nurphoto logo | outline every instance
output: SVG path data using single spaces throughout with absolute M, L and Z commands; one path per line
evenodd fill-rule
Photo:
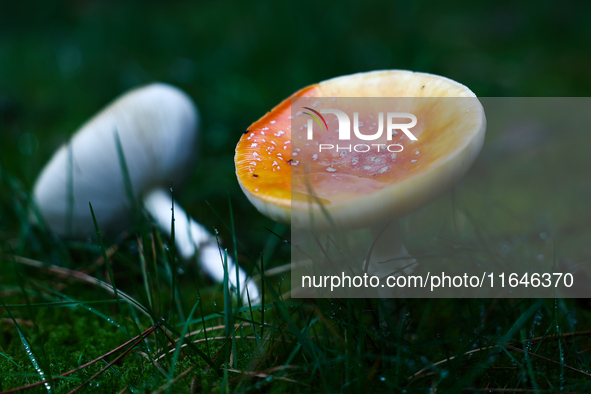
M 351 141 L 351 122 L 349 116 L 344 111 L 335 109 L 322 109 L 318 111 L 308 107 L 301 107 L 306 110 L 301 112 L 311 117 L 307 122 L 307 140 L 314 140 L 314 120 L 322 130 L 329 131 L 328 124 L 322 114 L 331 114 L 336 115 L 338 122 L 338 135 L 340 141 Z M 386 112 L 386 135 L 387 141 L 392 141 L 392 136 L 397 134 L 396 130 L 402 131 L 410 140 L 414 141 L 418 140 L 409 129 L 413 128 L 417 124 L 417 120 L 416 116 L 410 113 L 400 112 Z M 359 152 L 367 152 L 371 150 L 371 146 L 375 146 L 378 152 L 382 149 L 386 149 L 390 152 L 402 152 L 403 146 L 397 143 L 391 144 L 363 144 L 348 145 L 320 144 L 318 144 L 319 152 L 336 149 L 336 151 L 345 150 Z M 359 122 L 359 112 L 353 112 L 353 130 L 355 138 L 364 141 L 376 141 L 382 137 L 384 130 L 384 112 L 378 112 L 378 122 L 377 131 L 371 134 L 364 134 L 359 130 L 363 124 Z M 397 123 L 401 119 L 410 119 L 410 122 L 402 123 Z

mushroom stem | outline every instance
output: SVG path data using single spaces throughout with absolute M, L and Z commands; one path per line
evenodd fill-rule
M 370 251 L 369 263 L 365 262 L 364 267 L 368 274 L 382 278 L 389 276 L 397 272 L 400 273 L 409 274 L 413 271 L 416 260 L 408 252 L 404 246 L 402 240 L 402 233 L 399 220 L 395 220 L 381 223 L 371 227 L 371 231 L 373 242 Z
M 223 257 L 218 246 L 216 238 L 186 213 L 180 205 L 173 201 L 174 207 L 175 239 L 176 248 L 183 259 L 190 259 L 198 251 L 202 268 L 211 278 L 218 282 L 224 282 L 224 270 Z M 144 206 L 153 218 L 159 228 L 170 237 L 172 232 L 171 221 L 171 196 L 165 189 L 155 189 L 144 198 Z M 244 270 L 236 266 L 228 255 L 228 271 L 230 282 L 233 287 L 238 287 L 238 280 L 240 285 L 242 301 L 247 302 L 245 287 L 247 285 L 251 303 L 259 300 L 259 293 L 256 285 L 247 275 Z M 235 271 L 238 270 L 238 279 Z

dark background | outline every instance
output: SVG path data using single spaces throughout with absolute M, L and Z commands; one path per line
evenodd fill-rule
M 209 227 L 221 225 L 204 200 L 209 201 L 225 220 L 229 219 L 228 194 L 234 204 L 239 239 L 259 251 L 266 227 L 274 225 L 253 209 L 241 192 L 234 175 L 233 150 L 242 132 L 263 114 L 300 87 L 336 76 L 378 69 L 406 69 L 443 75 L 466 85 L 479 96 L 587 96 L 591 90 L 591 31 L 589 24 L 590 2 L 408 1 L 319 2 L 205 1 L 52 1 L 2 2 L 0 6 L 0 164 L 23 184 L 24 190 L 30 190 L 39 171 L 58 147 L 68 139 L 82 123 L 120 93 L 151 81 L 164 81 L 180 87 L 194 99 L 202 114 L 202 137 L 200 152 L 189 182 L 178 197 L 190 214 Z M 0 231 L 15 232 L 16 221 L 5 198 L 0 214 Z
M 403 69 L 438 74 L 465 84 L 480 97 L 591 96 L 591 2 L 587 1 L 322 1 L 21 1 L 0 0 L 0 256 L 0 298 L 13 306 L 0 312 L 0 370 L 4 371 L 0 389 L 23 386 L 35 372 L 6 310 L 33 324 L 23 329 L 41 360 L 52 363 L 53 374 L 78 366 L 81 358 L 97 357 L 128 340 L 109 320 L 125 321 L 123 313 L 101 289 L 35 269 L 18 268 L 4 256 L 13 254 L 82 271 L 102 254 L 96 242 L 61 241 L 30 225 L 27 208 L 35 179 L 54 151 L 71 137 L 79 126 L 122 92 L 156 80 L 176 85 L 188 93 L 198 106 L 202 116 L 200 150 L 188 182 L 174 194 L 189 213 L 210 229 L 218 228 L 226 246 L 233 252 L 232 237 L 224 225 L 230 221 L 229 199 L 232 203 L 242 266 L 252 270 L 263 248 L 269 257 L 280 241 L 268 231 L 288 232 L 257 212 L 240 190 L 234 172 L 234 148 L 245 129 L 291 93 L 309 84 L 342 75 L 380 69 Z M 535 350 L 551 361 L 534 364 L 541 389 L 589 392 L 588 376 L 572 371 L 564 373 L 564 363 L 587 372 L 591 363 L 588 343 L 559 336 L 588 331 L 591 326 L 591 307 L 588 299 L 450 299 L 446 300 L 402 299 L 387 300 L 397 330 L 384 332 L 381 321 L 372 318 L 370 301 L 347 299 L 344 310 L 331 299 L 315 299 L 320 323 L 334 330 L 333 343 L 319 344 L 332 359 L 327 381 L 305 376 L 313 392 L 323 385 L 327 392 L 344 391 L 343 375 L 358 382 L 347 389 L 381 392 L 405 387 L 431 389 L 440 382 L 454 393 L 468 385 L 482 388 L 533 387 L 524 377 L 533 370 L 523 356 L 501 357 L 494 362 L 483 351 L 478 365 L 464 356 L 468 350 L 489 346 L 491 339 L 503 344 L 538 337 L 546 339 Z M 462 256 L 473 261 L 494 259 L 508 264 L 536 261 L 559 263 L 566 269 L 591 261 L 588 152 L 591 136 L 584 128 L 499 127 L 490 122 L 482 154 L 458 187 L 402 221 L 406 247 L 417 259 L 438 252 L 442 262 Z M 193 304 L 205 307 L 194 315 L 216 315 L 211 324 L 223 324 L 217 314 L 225 308 L 221 287 L 186 272 L 178 277 L 180 307 L 187 316 Z M 118 286 L 147 305 L 143 292 L 136 238 L 132 232 L 112 259 Z M 130 383 L 150 391 L 166 382 L 139 358 L 128 357 L 121 376 L 105 372 L 101 390 L 117 392 Z M 375 338 L 375 351 L 344 362 L 341 355 L 349 352 L 347 338 Z M 297 343 L 278 314 L 268 307 L 266 316 L 254 315 L 270 324 L 266 330 Z M 60 307 L 53 302 L 67 296 L 83 301 L 100 299 L 93 307 L 106 315 L 100 318 L 81 308 Z M 409 383 L 408 378 L 432 362 L 455 359 L 431 379 Z M 159 257 L 160 288 L 149 293 L 169 306 L 168 276 Z M 289 307 L 298 331 L 307 325 L 313 309 Z M 287 244 L 265 262 L 267 268 L 291 261 Z M 269 363 L 275 366 L 287 363 L 287 353 L 269 343 Z M 271 277 L 279 295 L 290 289 L 288 272 Z M 249 347 L 245 347 L 239 368 L 259 370 Z M 342 326 L 345 308 L 361 319 L 358 325 Z M 38 290 L 37 281 L 62 290 L 59 298 Z M 281 392 L 304 387 L 272 381 L 268 384 Z M 25 289 L 39 305 L 25 310 Z M 309 361 L 299 356 L 291 362 L 307 368 Z M 205 366 L 186 358 L 183 369 L 196 364 L 201 372 Z M 105 280 L 109 276 L 102 267 L 92 274 Z M 203 389 L 216 380 L 211 371 L 205 378 Z M 240 387 L 248 391 L 257 379 L 253 378 Z M 383 362 L 379 367 L 374 354 L 382 352 Z M 62 387 L 69 390 L 77 383 L 64 381 Z M 181 313 L 166 311 L 176 321 Z M 266 303 L 272 302 L 268 285 Z

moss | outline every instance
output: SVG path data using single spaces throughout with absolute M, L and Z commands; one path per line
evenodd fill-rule
M 0 19 L 0 255 L 15 254 L 77 271 L 94 267 L 101 251 L 93 240 L 62 241 L 29 221 L 30 190 L 45 162 L 82 122 L 123 90 L 155 80 L 177 84 L 196 101 L 202 116 L 202 150 L 179 200 L 192 215 L 209 229 L 216 228 L 229 247 L 233 238 L 226 225 L 235 216 L 239 261 L 252 272 L 262 249 L 266 269 L 291 262 L 290 248 L 268 231 L 275 225 L 252 208 L 235 180 L 233 154 L 240 132 L 285 97 L 305 85 L 339 75 L 374 69 L 403 68 L 443 74 L 467 85 L 480 96 L 588 96 L 591 88 L 588 4 L 558 8 L 549 3 L 500 4 L 496 2 L 299 2 L 52 2 L 37 0 L 31 4 L 4 1 Z M 234 372 L 218 376 L 198 353 L 184 350 L 173 371 L 174 377 L 192 367 L 191 373 L 171 387 L 174 393 L 227 391 L 280 393 L 343 392 L 456 392 L 468 388 L 510 388 L 591 392 L 586 373 L 590 368 L 589 335 L 558 336 L 590 329 L 591 309 L 588 300 L 543 300 L 433 299 L 392 300 L 392 326 L 385 328 L 378 318 L 376 300 L 300 300 L 286 307 L 292 326 L 272 303 L 265 311 L 265 326 L 261 331 L 262 314 L 255 308 L 253 320 L 262 345 L 251 339 L 237 340 L 236 370 L 262 372 L 261 378 Z M 443 264 L 457 258 L 447 250 L 461 244 L 473 248 L 473 255 L 462 255 L 468 261 L 488 258 L 506 245 L 513 253 L 501 256 L 507 263 L 544 257 L 579 263 L 589 261 L 588 149 L 590 134 L 573 130 L 549 130 L 553 136 L 516 151 L 502 150 L 504 128 L 490 129 L 481 158 L 455 192 L 456 204 L 476 218 L 473 223 L 464 212 L 455 213 L 453 232 L 450 197 L 445 196 L 406 220 L 409 231 L 408 248 L 416 256 L 441 252 Z M 119 322 L 133 336 L 154 323 L 139 311 L 113 302 L 112 294 L 97 286 L 40 269 L 18 266 L 3 257 L 0 263 L 0 297 L 10 308 L 37 356 L 54 376 L 101 356 L 130 338 L 107 319 Z M 117 286 L 148 308 L 139 261 L 136 233 L 142 238 L 153 286 L 149 291 L 156 304 L 154 316 L 167 318 L 181 332 L 179 308 L 185 316 L 200 299 L 190 331 L 202 329 L 201 316 L 209 328 L 224 324 L 221 286 L 210 282 L 192 262 L 179 263 L 177 303 L 173 303 L 164 241 L 155 243 L 156 261 L 152 257 L 151 227 L 145 221 L 119 237 L 104 240 L 120 248 L 111 260 Z M 151 392 L 168 382 L 159 369 L 137 352 L 127 355 L 82 392 L 117 392 L 129 385 L 136 392 Z M 0 392 L 40 380 L 6 311 L 0 306 Z M 56 392 L 68 392 L 107 364 L 100 362 L 71 376 L 77 380 L 56 380 Z M 195 346 L 220 366 L 230 360 L 221 340 Z M 87 307 L 50 305 L 66 298 L 87 301 L 108 300 Z M 168 342 L 164 334 L 152 334 L 146 343 L 153 352 Z M 499 343 L 534 352 L 545 360 L 510 349 L 477 350 Z M 235 315 L 247 336 L 253 336 L 249 312 Z M 489 250 L 476 241 L 475 222 L 491 245 Z M 104 265 L 89 274 L 107 282 Z M 169 358 L 157 362 L 167 374 L 171 368 Z M 208 337 L 223 336 L 224 328 L 210 331 Z M 26 301 L 48 305 L 25 307 Z M 29 392 L 45 393 L 44 387 Z

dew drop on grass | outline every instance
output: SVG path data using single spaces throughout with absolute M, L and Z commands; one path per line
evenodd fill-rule
M 25 349 L 26 352 L 32 363 L 34 368 L 43 381 L 45 381 L 43 369 L 41 369 L 33 355 L 32 350 L 31 350 L 29 345 L 19 328 L 18 331 L 22 344 Z M 51 392 L 51 386 L 46 381 L 44 385 L 49 392 Z

